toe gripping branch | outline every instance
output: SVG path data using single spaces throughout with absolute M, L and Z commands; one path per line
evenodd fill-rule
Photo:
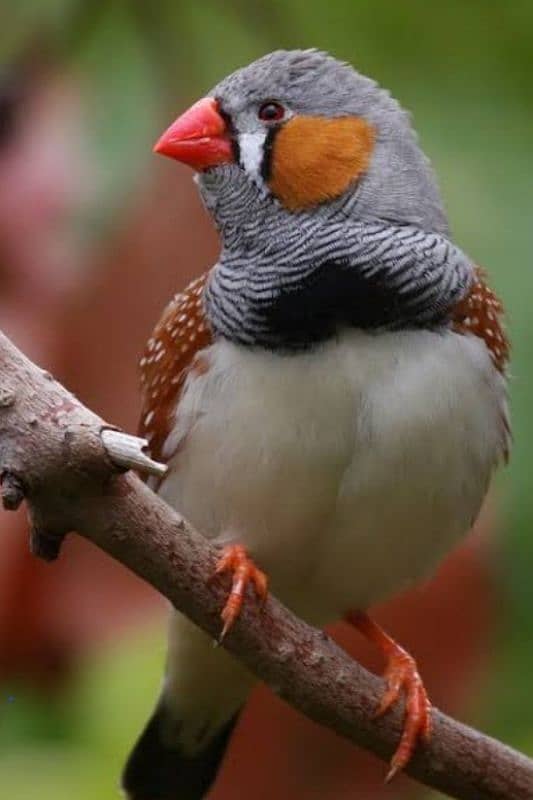
M 240 614 L 245 598 L 245 594 L 248 584 L 252 584 L 261 603 L 265 602 L 268 592 L 268 580 L 266 574 L 260 570 L 249 556 L 245 547 L 237 544 L 231 544 L 224 548 L 215 568 L 213 579 L 217 576 L 228 572 L 232 573 L 232 585 L 231 590 L 221 614 L 223 626 L 218 642 L 221 643 Z
M 386 778 L 387 783 L 406 766 L 413 754 L 420 740 L 427 742 L 431 735 L 431 705 L 414 658 L 392 639 L 381 627 L 363 612 L 352 612 L 346 615 L 346 620 L 357 628 L 368 640 L 377 645 L 386 659 L 387 664 L 384 675 L 387 687 L 374 716 L 378 717 L 386 713 L 399 699 L 401 694 L 405 694 L 405 715 L 403 729 L 399 744 L 390 762 L 390 768 Z

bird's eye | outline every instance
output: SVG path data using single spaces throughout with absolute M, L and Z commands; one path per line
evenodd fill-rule
M 281 104 L 275 101 L 267 101 L 261 105 L 258 111 L 258 116 L 262 121 L 271 122 L 281 121 L 285 114 L 285 109 Z

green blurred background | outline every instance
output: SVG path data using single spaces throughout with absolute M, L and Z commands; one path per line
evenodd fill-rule
M 121 365 L 134 375 L 134 348 L 104 369 L 106 390 L 85 381 L 84 358 L 92 348 L 91 314 L 97 314 L 107 269 L 111 275 L 118 259 L 133 256 L 121 237 L 144 216 L 154 213 L 150 242 L 157 239 L 161 215 L 178 226 L 180 205 L 171 192 L 177 166 L 155 164 L 150 146 L 166 123 L 225 74 L 274 48 L 314 46 L 329 50 L 385 85 L 413 114 L 424 148 L 435 164 L 457 242 L 487 270 L 506 307 L 513 348 L 511 388 L 514 440 L 511 463 L 496 482 L 481 558 L 489 576 L 486 603 L 490 632 L 482 644 L 485 667 L 471 684 L 462 716 L 516 747 L 533 754 L 533 706 L 530 683 L 533 660 L 533 493 L 531 487 L 533 431 L 533 339 L 531 326 L 533 211 L 533 2 L 512 0 L 506 4 L 482 0 L 435 3 L 388 0 L 249 2 L 174 2 L 47 0 L 2 1 L 0 12 L 0 77 L 8 96 L 15 95 L 14 130 L 0 130 L 0 253 L 5 327 L 23 347 L 48 364 L 100 410 L 120 409 Z M 14 800 L 115 798 L 119 765 L 156 695 L 164 649 L 160 603 L 148 594 L 136 603 L 134 614 L 103 637 L 87 635 L 87 645 L 73 644 L 74 656 L 61 654 L 61 667 L 40 677 L 21 658 L 9 663 L 10 638 L 1 639 L 6 665 L 0 693 L 0 795 Z M 46 104 L 50 86 L 58 108 L 55 125 L 47 129 L 67 189 L 61 199 L 60 223 L 52 221 L 53 234 L 62 240 L 62 255 L 50 257 L 50 270 L 37 276 L 39 259 L 27 252 L 21 257 L 13 237 L 20 221 L 19 239 L 32 233 L 15 215 L 11 181 L 31 180 L 9 164 L 19 131 L 30 131 L 28 151 L 38 158 L 39 125 L 47 109 L 34 116 L 24 109 Z M 172 286 L 181 287 L 181 274 L 203 269 L 200 262 L 182 267 L 178 249 L 165 268 L 171 276 L 157 299 L 150 297 L 152 321 Z M 124 312 L 123 332 L 136 312 L 123 278 L 115 283 L 115 307 Z M 65 355 L 69 326 L 85 314 L 86 324 L 77 329 L 76 350 Z M 11 637 L 19 635 L 27 617 L 14 620 L 18 600 L 11 611 Z M 18 260 L 29 259 L 24 287 L 18 292 Z M 130 383 L 127 422 L 133 428 L 136 398 Z M 139 349 L 149 321 L 137 324 L 135 350 Z M 34 325 L 46 302 L 54 317 Z M 36 666 L 41 651 L 21 648 Z M 0 576 L 6 587 L 14 570 L 7 565 Z M 164 190 L 153 190 L 154 175 L 163 176 Z M 101 359 L 115 345 L 99 341 Z M 30 571 L 20 590 L 23 599 L 34 574 Z M 321 793 L 323 797 L 362 796 L 354 793 Z M 9 543 L 21 538 L 21 529 L 3 538 Z M 401 787 L 397 796 L 411 796 L 413 786 Z M 144 269 L 159 270 L 147 253 Z M 87 561 L 85 584 L 91 586 L 91 562 Z M 180 186 L 186 204 L 198 202 Z M 3 136 L 16 139 L 2 151 Z M 111 390 L 119 398 L 112 407 Z

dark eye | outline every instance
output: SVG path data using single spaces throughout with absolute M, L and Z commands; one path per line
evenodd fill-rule
M 267 101 L 261 105 L 258 111 L 258 118 L 264 121 L 269 122 L 281 121 L 285 114 L 285 109 L 281 104 L 275 101 Z

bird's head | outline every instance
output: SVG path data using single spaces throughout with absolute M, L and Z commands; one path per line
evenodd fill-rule
M 250 214 L 251 199 L 267 205 L 272 200 L 288 214 L 330 213 L 338 208 L 340 213 L 361 219 L 381 219 L 414 224 L 425 230 L 446 232 L 446 220 L 432 170 L 418 143 L 407 114 L 389 94 L 350 66 L 316 50 L 275 51 L 231 74 L 175 121 L 156 143 L 155 151 L 191 165 L 199 174 L 198 182 L 208 206 L 216 217 L 224 212 L 224 196 L 230 205 L 233 218 L 236 212 L 235 196 L 246 195 L 246 203 L 241 203 L 242 215 Z

